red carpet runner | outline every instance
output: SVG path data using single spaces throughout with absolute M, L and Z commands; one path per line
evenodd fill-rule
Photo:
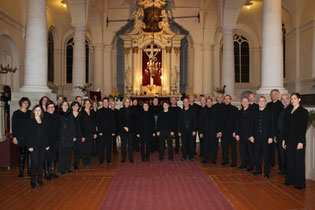
M 185 209 L 189 210 L 224 209 L 234 209 L 231 205 L 223 196 L 214 183 L 199 167 L 197 163 L 191 163 L 190 161 L 180 162 L 179 156 L 175 156 L 174 163 L 167 160 L 159 163 L 157 154 L 151 155 L 151 162 L 142 163 L 138 153 L 134 153 L 135 163 L 122 163 L 114 178 L 110 188 L 100 209 L 113 210 L 170 210 Z

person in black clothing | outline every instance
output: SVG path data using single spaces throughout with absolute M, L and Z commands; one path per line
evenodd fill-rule
M 104 97 L 102 101 L 103 105 L 103 108 L 99 109 L 97 113 L 96 122 L 99 137 L 97 141 L 97 152 L 99 159 L 99 163 L 102 164 L 104 163 L 104 145 L 106 149 L 106 160 L 109 165 L 111 163 L 112 137 L 115 136 L 116 127 L 116 123 L 115 114 L 113 110 L 109 108 L 109 98 Z
M 153 100 L 153 105 L 149 108 L 152 113 L 154 117 L 154 132 L 156 133 L 157 126 L 158 114 L 158 113 L 162 111 L 163 109 L 159 104 L 158 98 L 155 97 Z M 158 150 L 158 137 L 159 136 L 155 135 L 156 136 L 151 139 L 151 153 L 152 153 Z
M 239 109 L 239 119 L 237 125 L 236 140 L 240 142 L 240 146 L 241 164 L 239 168 L 240 169 L 248 168 L 247 169 L 247 171 L 252 171 L 254 168 L 255 159 L 254 152 L 254 143 L 249 140 L 250 137 L 253 136 L 253 115 L 255 111 L 255 110 L 250 108 L 249 104 L 249 100 L 247 97 L 243 97 L 241 101 L 242 107 L 240 111 Z
M 129 98 L 125 98 L 123 101 L 124 108 L 123 106 L 119 111 L 119 130 L 121 138 L 121 149 L 122 161 L 121 161 L 123 164 L 126 160 L 126 153 L 127 143 L 128 145 L 128 154 L 129 162 L 133 163 L 133 140 L 134 140 L 133 136 L 135 132 L 135 117 L 133 112 L 131 109 L 130 104 L 131 102 Z
M 200 106 L 199 105 L 195 103 L 195 97 L 194 95 L 190 95 L 189 98 L 189 103 L 192 108 L 193 111 L 195 115 L 196 123 L 196 132 L 198 131 L 198 127 L 199 117 Z M 197 154 L 196 151 L 196 145 L 197 135 L 193 137 L 193 154 Z
M 203 140 L 203 151 L 204 157 L 202 163 L 205 163 L 204 164 L 209 162 L 209 155 L 211 155 L 211 160 L 212 164 L 216 164 L 216 160 L 218 147 L 218 142 L 216 138 L 216 134 L 215 129 L 216 128 L 215 121 L 215 113 L 213 107 L 213 103 L 211 98 L 207 98 L 206 103 L 206 107 L 204 107 L 200 113 L 201 113 L 199 119 L 200 120 L 199 127 L 200 136 Z
M 153 114 L 149 110 L 149 106 L 148 102 L 144 102 L 143 106 L 143 110 L 139 112 L 139 115 L 137 119 L 136 128 L 137 137 L 140 138 L 140 147 L 141 159 L 143 163 L 145 161 L 149 162 L 151 149 L 150 151 L 150 148 L 151 138 L 155 136 L 154 129 L 154 119 Z
M 25 177 L 24 176 L 24 169 L 25 159 L 27 155 L 28 157 L 28 174 L 30 177 L 31 165 L 31 157 L 26 147 L 26 141 L 27 141 L 26 137 L 27 131 L 26 126 L 27 128 L 27 123 L 31 116 L 31 110 L 27 109 L 30 107 L 31 103 L 29 99 L 25 97 L 22 97 L 19 101 L 19 103 L 20 109 L 15 111 L 12 116 L 12 131 L 13 143 L 17 145 L 18 145 L 19 149 L 19 178 Z
M 133 99 L 131 109 L 135 118 L 136 119 L 134 119 L 136 123 L 138 115 L 141 110 L 141 108 L 138 104 L 138 100 L 137 99 Z M 137 136 L 136 138 L 136 134 L 135 133 L 133 137 L 134 139 L 133 141 L 134 145 L 133 144 L 134 151 L 140 152 L 139 151 L 139 142 Z
M 110 103 L 110 107 L 113 111 L 115 114 L 115 118 L 116 126 L 115 124 L 116 131 L 115 129 L 115 134 L 112 138 L 113 152 L 114 154 L 118 154 L 117 148 L 117 144 L 118 128 L 119 127 L 118 120 L 118 109 L 116 109 L 116 102 L 113 100 L 111 100 Z
M 82 139 L 81 138 L 82 144 L 82 157 L 84 167 L 88 167 L 92 166 L 91 161 L 92 153 L 92 149 L 93 139 L 96 139 L 97 135 L 95 113 L 91 110 L 92 102 L 88 99 L 84 101 L 84 109 L 82 109 L 81 114 L 81 122 L 80 124 Z
M 270 145 L 273 141 L 274 133 L 273 117 L 272 113 L 266 106 L 266 99 L 264 96 L 260 96 L 258 99 L 259 110 L 255 111 L 253 121 L 253 136 L 250 137 L 250 142 L 254 142 L 255 152 L 255 164 L 256 170 L 252 174 L 255 175 L 262 174 L 262 154 L 264 159 L 264 168 L 265 178 L 269 178 L 270 170 L 270 166 L 269 155 Z
M 282 142 L 284 131 L 285 126 L 285 122 L 287 122 L 289 115 L 292 109 L 292 105 L 290 103 L 290 98 L 288 94 L 283 94 L 281 97 L 281 101 L 283 105 L 283 107 L 280 111 L 277 122 L 276 129 L 276 136 L 280 137 L 277 140 L 278 147 L 279 167 L 279 173 L 278 171 L 277 175 L 282 175 L 286 174 L 286 154 L 285 150 L 282 146 Z
M 96 120 L 97 116 L 97 112 L 99 108 L 99 102 L 97 100 L 93 100 L 92 103 L 92 107 L 91 112 L 94 112 L 95 118 Z M 97 147 L 96 143 L 97 144 L 98 137 L 97 135 L 96 139 L 93 139 L 92 148 L 92 156 L 95 156 L 97 153 Z
M 47 180 L 51 180 L 51 178 L 58 178 L 55 171 L 55 164 L 57 159 L 57 155 L 59 138 L 59 133 L 55 131 L 58 131 L 59 121 L 59 114 L 55 112 L 55 106 L 54 102 L 48 100 L 46 104 L 46 108 L 47 112 L 45 114 L 45 118 L 47 123 L 48 133 L 48 140 L 50 147 L 50 149 L 45 153 L 45 157 L 44 168 L 45 177 Z
M 177 101 L 175 97 L 171 97 L 170 99 L 171 107 L 170 105 L 169 109 L 172 114 L 174 121 L 174 125 L 178 125 L 179 114 L 180 114 L 181 109 L 178 105 L 177 107 Z M 175 129 L 174 132 L 175 144 L 175 148 L 174 150 L 175 154 L 179 154 L 179 151 L 180 145 L 178 133 L 177 126 L 175 126 L 174 129 Z
M 229 164 L 229 145 L 231 148 L 231 158 L 232 160 L 231 167 L 236 167 L 237 161 L 237 146 L 235 137 L 236 135 L 235 133 L 236 131 L 238 119 L 238 110 L 235 106 L 231 105 L 231 101 L 232 99 L 230 95 L 225 95 L 224 100 L 225 105 L 224 112 L 222 116 L 223 120 L 222 126 L 223 127 L 219 128 L 219 131 L 222 135 L 222 151 L 223 161 L 221 165 L 224 165 Z
M 255 102 L 255 95 L 252 91 L 248 96 L 249 102 L 249 107 L 255 110 L 258 110 L 259 109 L 259 105 Z
M 204 153 L 203 151 L 204 149 L 203 145 L 204 143 L 204 136 L 201 136 L 200 133 L 201 133 L 200 131 L 200 127 L 202 123 L 201 117 L 205 114 L 206 114 L 207 109 L 206 102 L 206 98 L 203 96 L 201 96 L 200 99 L 201 106 L 199 106 L 199 114 L 198 118 L 196 118 L 198 121 L 197 120 L 198 126 L 199 141 L 200 145 L 200 155 L 198 156 L 202 157 Z
M 61 105 L 61 103 L 65 100 L 66 100 L 62 95 L 58 95 L 57 98 L 57 104 L 55 106 L 55 111 L 58 112 L 61 110 L 59 109 Z
M 304 189 L 306 184 L 305 177 L 305 156 L 306 138 L 305 136 L 307 128 L 308 118 L 308 111 L 300 105 L 301 97 L 299 93 L 293 93 L 290 98 L 292 103 L 293 107 L 289 115 L 287 122 L 285 126 L 283 140 L 282 144 L 287 153 L 287 175 L 285 179 L 285 185 L 294 185 L 296 190 L 300 190 Z
M 215 164 L 216 164 L 218 151 L 218 144 L 220 141 L 221 136 L 222 138 L 222 133 L 219 132 L 219 130 L 222 126 L 223 122 L 223 117 L 225 106 L 225 105 L 223 102 L 223 93 L 218 93 L 217 97 L 216 98 L 216 104 L 213 105 L 213 110 L 215 113 L 216 118 L 215 119 L 215 123 L 216 141 L 214 144 L 215 146 L 212 151 L 213 157 L 214 158 L 212 163 Z
M 80 156 L 82 152 L 82 142 L 79 140 L 82 139 L 80 123 L 81 123 L 81 112 L 79 112 L 81 106 L 78 101 L 73 101 L 71 104 L 72 118 L 73 116 L 74 121 L 75 137 L 76 141 L 74 141 L 74 158 L 73 167 L 75 171 L 78 171 L 78 168 L 80 160 Z
M 67 101 L 63 101 L 61 104 L 60 113 L 59 111 L 60 116 L 59 133 L 59 143 L 58 152 L 59 156 L 58 161 L 58 170 L 61 175 L 63 175 L 67 172 L 68 173 L 72 173 L 71 168 L 71 154 L 73 149 L 74 143 L 75 142 L 80 140 L 76 138 L 77 136 L 74 117 L 69 109 L 69 105 Z
M 191 162 L 193 162 L 193 143 L 196 133 L 196 129 L 197 125 L 196 120 L 196 116 L 194 110 L 193 111 L 190 105 L 189 107 L 189 102 L 188 98 L 184 98 L 183 101 L 183 106 L 184 106 L 180 113 L 179 118 L 178 130 L 179 134 L 177 135 L 181 136 L 182 140 L 182 157 L 181 161 L 185 161 L 187 159 L 187 155 L 188 155 Z
M 172 114 L 169 110 L 169 106 L 168 102 L 164 101 L 163 104 L 163 111 L 158 114 L 157 129 L 157 134 L 159 137 L 159 160 L 162 161 L 164 160 L 165 143 L 165 139 L 167 140 L 168 150 L 168 156 L 170 161 L 173 161 L 173 152 L 172 137 L 174 134 L 174 119 Z
M 274 122 L 273 125 L 274 126 L 273 130 L 276 131 L 276 126 L 280 111 L 283 107 L 283 104 L 279 101 L 280 95 L 280 93 L 278 89 L 273 89 L 270 93 L 271 102 L 267 103 L 267 109 L 269 109 L 272 113 Z M 276 143 L 280 137 L 275 135 L 278 133 L 274 132 L 273 142 L 269 145 L 270 147 L 270 154 L 269 152 L 271 166 L 274 167 L 275 165 L 275 148 L 277 145 Z M 279 158 L 278 159 L 279 161 Z
M 44 115 L 40 105 L 35 105 L 32 111 L 31 117 L 27 123 L 27 147 L 31 154 L 32 163 L 31 168 L 31 187 L 32 189 L 36 188 L 36 175 L 39 186 L 43 186 L 44 184 L 42 181 L 42 176 L 43 164 L 45 155 L 45 151 L 49 150 L 48 134 L 48 130 L 46 120 L 44 119 Z
M 39 100 L 39 104 L 44 112 L 47 112 L 46 107 L 46 103 L 51 100 L 46 96 L 44 96 Z

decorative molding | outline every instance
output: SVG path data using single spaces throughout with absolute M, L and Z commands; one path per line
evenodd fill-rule
M 2 11 L 0 9 L 0 20 L 4 21 L 6 23 L 16 29 L 20 31 L 21 32 L 25 31 L 22 29 L 24 29 L 24 25 L 14 19 Z
M 133 46 L 133 51 L 134 53 L 138 53 L 139 49 L 139 47 L 135 46 L 134 48 Z
M 129 55 L 130 51 L 130 47 L 125 47 L 124 49 L 125 55 Z
M 171 53 L 171 49 L 173 49 L 169 46 L 166 46 L 165 49 L 166 53 Z
M 177 57 L 179 55 L 180 51 L 180 47 L 174 47 L 174 51 Z

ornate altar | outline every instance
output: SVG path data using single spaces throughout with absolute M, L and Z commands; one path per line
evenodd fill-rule
M 124 41 L 125 68 L 124 73 L 125 95 L 145 96 L 158 96 L 179 95 L 180 79 L 180 42 L 186 35 L 177 34 L 172 31 L 169 25 L 169 19 L 165 0 L 141 0 L 137 2 L 138 7 L 134 14 L 134 26 L 131 32 L 120 36 Z

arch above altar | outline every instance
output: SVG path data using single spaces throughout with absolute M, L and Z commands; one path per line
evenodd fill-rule
M 183 34 L 177 34 L 172 31 L 169 25 L 169 19 L 165 1 L 161 0 L 142 0 L 137 3 L 138 7 L 134 14 L 134 26 L 131 32 L 127 34 L 119 35 L 120 38 L 124 40 L 124 54 L 125 60 L 124 65 L 124 75 L 125 93 L 126 95 L 149 96 L 179 95 L 180 85 L 180 52 L 181 40 L 186 36 Z

